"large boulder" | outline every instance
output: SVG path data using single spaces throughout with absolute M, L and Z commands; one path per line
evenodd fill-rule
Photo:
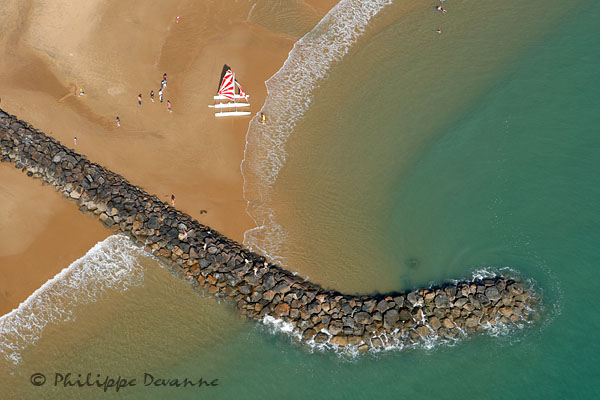
M 457 292 L 457 287 L 453 285 L 452 286 L 448 286 L 444 288 L 444 290 L 449 298 L 452 299 L 456 296 Z
M 312 338 L 317 333 L 315 330 L 315 329 L 310 328 L 306 330 L 305 330 L 302 335 L 302 339 L 306 341 Z
M 349 315 L 352 314 L 352 308 L 348 303 L 344 303 L 343 305 L 342 303 L 341 309 L 342 313 Z
M 314 341 L 317 343 L 324 343 L 328 341 L 329 337 L 327 334 L 320 332 L 314 337 Z
M 342 320 L 344 327 L 348 327 L 354 329 L 355 325 L 355 322 L 353 318 L 349 316 L 344 316 L 343 315 Z
M 415 291 L 414 291 L 407 294 L 406 299 L 410 304 L 412 306 L 414 306 L 418 301 L 418 293 Z
M 285 280 L 281 280 L 283 281 L 278 282 L 273 289 L 276 292 L 281 293 L 285 293 L 289 291 L 291 287 L 291 284 Z
M 384 299 L 380 301 L 379 301 L 376 307 L 379 312 L 383 313 L 390 308 L 390 306 L 386 300 Z
M 376 301 L 371 299 L 372 300 L 368 300 L 363 303 L 362 310 L 368 313 L 370 313 L 374 311 L 376 305 Z
M 436 317 L 434 316 L 429 319 L 430 324 L 433 329 L 437 331 L 441 327 L 441 323 L 439 319 Z
M 467 302 L 469 300 L 465 297 L 461 297 L 454 301 L 454 306 L 460 308 L 464 306 Z
M 371 323 L 372 322 L 372 318 L 370 314 L 366 312 L 362 311 L 357 313 L 354 316 L 354 321 L 359 324 L 366 325 Z
M 277 305 L 274 310 L 275 314 L 280 317 L 280 316 L 284 316 L 289 315 L 290 307 L 287 303 L 283 303 L 283 302 Z
M 330 324 L 329 323 L 328 331 L 330 334 L 335 336 L 341 332 L 343 328 L 343 324 L 342 321 L 338 320 L 332 320 Z
M 494 303 L 501 299 L 501 295 L 496 286 L 491 286 L 487 288 L 485 292 L 485 296 Z
M 393 298 L 394 301 L 398 307 L 403 307 L 404 303 L 404 298 L 402 296 L 398 296 Z
M 158 229 L 160 226 L 159 218 L 153 215 L 149 218 L 147 223 L 146 224 L 147 227 L 151 229 Z
M 501 307 L 498 311 L 503 315 L 506 317 L 510 317 L 513 313 L 513 309 L 510 307 L 508 307 L 504 306 L 506 307 Z
M 321 310 L 321 305 L 318 301 L 314 301 L 307 305 L 307 311 L 311 314 L 318 314 Z
M 275 285 L 275 278 L 273 274 L 272 273 L 268 273 L 263 276 L 263 280 L 262 285 L 263 289 L 267 290 L 272 289 Z
M 348 337 L 345 335 L 337 335 L 332 338 L 331 337 L 330 343 L 335 345 L 342 346 L 347 346 L 348 344 Z
M 405 308 L 404 308 L 400 310 L 399 315 L 399 319 L 403 321 L 407 321 L 412 320 L 412 316 L 409 310 Z
M 384 315 L 384 327 L 388 329 L 392 329 L 398 321 L 399 317 L 399 312 L 395 309 L 389 309 Z
M 362 338 L 359 336 L 349 336 L 347 337 L 348 341 L 349 346 L 350 345 L 354 345 L 354 346 L 359 344 L 362 342 Z
M 425 326 L 418 326 L 416 329 L 417 333 L 422 337 L 424 337 L 428 336 L 430 332 L 428 328 Z
M 455 327 L 455 326 L 452 320 L 448 318 L 446 318 L 441 321 L 444 327 L 451 329 Z
M 485 295 L 480 293 L 479 292 L 476 296 L 477 300 L 480 302 L 483 307 L 486 307 L 490 305 L 491 303 L 490 299 Z
M 272 301 L 275 295 L 275 292 L 271 290 L 268 290 L 263 293 L 262 298 L 267 301 L 270 302 Z
M 519 295 L 523 293 L 523 286 L 518 283 L 514 283 L 509 286 L 508 287 L 508 291 L 513 295 Z
M 441 308 L 445 308 L 449 307 L 449 301 L 448 297 L 445 292 L 440 291 L 436 296 L 435 299 L 435 303 L 436 307 Z

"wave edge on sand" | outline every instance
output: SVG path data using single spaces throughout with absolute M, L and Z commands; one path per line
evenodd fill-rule
M 108 290 L 117 291 L 125 291 L 132 287 L 142 285 L 144 274 L 143 269 L 136 260 L 144 251 L 134 244 L 127 236 L 120 234 L 111 236 L 95 245 L 82 257 L 72 263 L 34 292 L 14 310 L 0 318 L 0 355 L 9 363 L 18 364 L 22 358 L 21 353 L 26 347 L 35 343 L 41 338 L 44 327 L 53 322 L 68 321 L 74 318 L 73 311 L 77 305 L 93 302 L 106 296 Z
M 263 253 L 275 261 L 285 264 L 281 258 L 280 247 L 286 236 L 285 230 L 276 222 L 274 210 L 268 204 L 270 192 L 287 157 L 285 145 L 295 126 L 309 108 L 312 100 L 312 95 L 322 79 L 326 78 L 331 67 L 341 60 L 366 30 L 370 21 L 392 1 L 388 0 L 363 1 L 357 0 L 342 0 L 326 14 L 314 28 L 296 42 L 288 57 L 279 71 L 266 81 L 267 97 L 260 112 L 268 116 L 268 123 L 261 123 L 257 116 L 250 122 L 246 137 L 244 157 L 240 166 L 243 179 L 243 191 L 247 206 L 246 210 L 255 223 L 255 228 L 249 230 L 244 233 L 243 243 L 251 249 Z

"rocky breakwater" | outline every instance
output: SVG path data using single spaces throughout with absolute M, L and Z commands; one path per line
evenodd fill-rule
M 96 216 L 108 228 L 128 235 L 142 247 L 173 266 L 196 287 L 213 295 L 230 300 L 242 315 L 255 320 L 282 321 L 294 336 L 305 342 L 357 348 L 362 352 L 369 349 L 415 344 L 433 339 L 452 340 L 498 325 L 509 326 L 521 325 L 530 320 L 539 298 L 532 289 L 510 277 L 496 276 L 488 279 L 460 282 L 388 295 L 349 295 L 326 289 L 267 262 L 265 258 L 248 250 L 128 182 L 123 177 L 96 164 L 39 131 L 0 110 L 0 160 L 12 163 L 28 175 L 52 186 L 66 198 L 77 204 L 82 212 Z

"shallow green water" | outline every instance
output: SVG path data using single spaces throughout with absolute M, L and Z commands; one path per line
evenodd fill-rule
M 269 334 L 268 328 L 239 319 L 229 305 L 195 295 L 187 285 L 156 266 L 154 261 L 142 258 L 143 283 L 123 292 L 109 291 L 97 302 L 76 306 L 73 321 L 49 326 L 37 344 L 26 349 L 18 367 L 1 366 L 7 373 L 0 378 L 1 398 L 31 398 L 232 399 L 319 398 L 340 399 L 438 398 L 443 399 L 600 399 L 600 346 L 597 339 L 600 317 L 596 309 L 600 234 L 600 136 L 600 95 L 598 30 L 600 6 L 595 5 L 570 12 L 529 45 L 519 49 L 517 37 L 499 70 L 488 71 L 466 94 L 457 93 L 450 101 L 441 85 L 431 112 L 440 118 L 372 120 L 389 114 L 382 105 L 373 105 L 351 122 L 346 122 L 353 106 L 374 98 L 357 83 L 351 90 L 360 93 L 330 120 L 318 120 L 333 137 L 324 139 L 312 154 L 294 154 L 293 149 L 309 145 L 290 139 L 287 169 L 301 165 L 294 156 L 318 163 L 328 140 L 347 164 L 348 184 L 353 185 L 352 172 L 360 176 L 362 186 L 356 187 L 356 210 L 329 210 L 330 194 L 321 189 L 317 198 L 299 197 L 310 202 L 311 212 L 323 216 L 340 212 L 370 224 L 366 229 L 357 222 L 354 230 L 327 231 L 333 241 L 372 242 L 371 234 L 384 241 L 377 249 L 366 246 L 378 263 L 364 268 L 341 250 L 335 255 L 347 268 L 336 274 L 332 266 L 297 266 L 325 283 L 351 289 L 382 290 L 419 285 L 467 276 L 484 267 L 494 270 L 507 265 L 531 280 L 543 291 L 545 308 L 539 321 L 522 331 L 496 337 L 477 337 L 449 346 L 371 354 L 355 359 L 308 351 L 291 342 L 286 336 Z M 144 378 L 144 371 L 161 377 L 219 379 L 217 387 L 201 389 L 144 387 L 124 388 L 118 393 L 87 388 L 33 387 L 28 380 L 37 371 L 49 376 L 58 371 Z M 311 186 L 322 189 L 320 181 L 309 176 L 295 183 L 293 193 L 277 193 L 290 215 L 302 216 L 307 210 L 294 208 L 295 200 Z M 353 128 L 373 127 L 361 145 L 381 148 L 380 156 L 366 155 L 351 145 Z M 422 138 L 399 138 L 377 145 L 377 136 L 424 126 Z M 383 174 L 367 179 L 359 175 L 368 160 L 382 168 Z M 399 60 L 384 58 L 373 68 L 389 72 L 402 65 Z M 410 111 L 397 111 L 399 116 L 424 115 L 417 101 Z M 334 84 L 345 75 L 343 64 L 329 79 Z M 323 243 L 317 239 L 308 246 L 318 252 Z M 348 57 L 371 54 L 367 46 Z M 280 177 L 295 176 L 294 171 L 282 170 Z M 299 255 L 290 254 L 287 260 L 303 260 Z M 324 103 L 325 99 L 314 98 L 316 107 Z M 363 193 L 378 186 L 380 192 Z M 415 81 L 415 92 L 423 84 Z

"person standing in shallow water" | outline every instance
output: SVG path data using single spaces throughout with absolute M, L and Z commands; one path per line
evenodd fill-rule
M 138 96 L 138 104 L 141 105 L 142 103 L 142 96 L 140 93 Z

